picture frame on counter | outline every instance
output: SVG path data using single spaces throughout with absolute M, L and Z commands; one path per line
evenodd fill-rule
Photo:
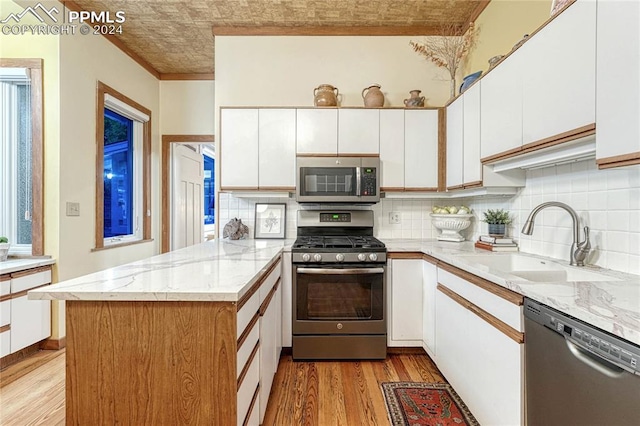
M 286 219 L 286 203 L 255 203 L 255 221 L 254 226 L 256 239 L 285 239 Z

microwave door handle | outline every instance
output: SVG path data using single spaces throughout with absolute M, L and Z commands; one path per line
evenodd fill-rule
M 356 196 L 361 196 L 361 167 L 356 167 Z

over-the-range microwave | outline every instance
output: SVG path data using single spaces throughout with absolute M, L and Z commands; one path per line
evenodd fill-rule
M 362 203 L 371 204 L 380 201 L 380 162 L 379 157 L 310 157 L 297 157 L 296 192 L 296 200 L 301 203 Z

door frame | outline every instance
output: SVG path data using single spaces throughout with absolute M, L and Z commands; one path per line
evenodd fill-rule
M 161 249 L 161 253 L 167 253 L 170 249 L 171 214 L 170 191 L 170 175 L 171 143 L 185 143 L 189 142 L 200 143 L 214 143 L 215 139 L 214 135 L 162 135 L 161 158 Z

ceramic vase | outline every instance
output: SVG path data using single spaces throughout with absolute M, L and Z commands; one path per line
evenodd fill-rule
M 314 89 L 314 106 L 337 106 L 337 100 L 339 92 L 337 88 L 329 84 L 322 84 Z
M 374 84 L 362 90 L 362 95 L 364 102 L 364 106 L 367 108 L 380 108 L 384 106 L 384 95 L 380 89 L 382 87 L 378 84 Z
M 420 96 L 421 90 L 411 90 L 410 93 L 410 98 L 404 100 L 404 103 L 406 107 L 424 107 L 425 100 L 425 96 Z

